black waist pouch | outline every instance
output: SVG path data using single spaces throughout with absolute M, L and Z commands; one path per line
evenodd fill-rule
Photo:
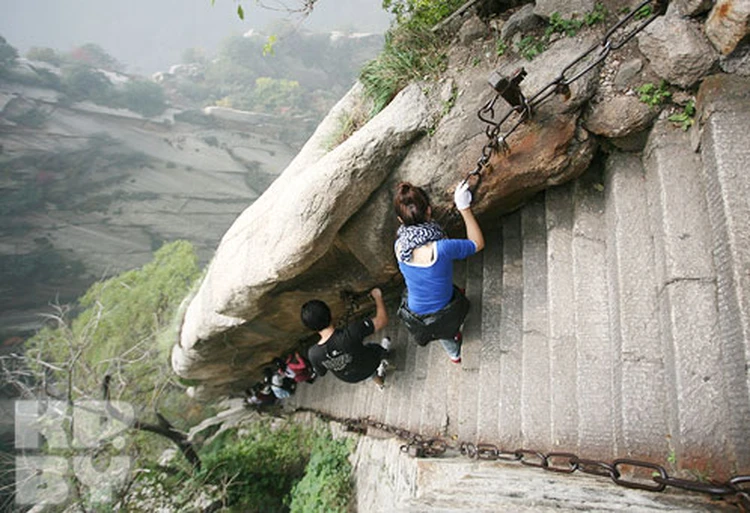
M 408 307 L 408 291 L 404 290 L 397 313 L 418 345 L 424 346 L 432 340 L 441 339 L 452 339 L 459 330 L 469 310 L 470 302 L 462 292 L 454 284 L 452 300 L 443 308 L 436 312 L 424 315 L 414 314 Z

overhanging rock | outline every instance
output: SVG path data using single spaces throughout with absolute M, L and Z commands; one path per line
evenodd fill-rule
M 462 233 L 457 216 L 452 215 L 452 189 L 473 167 L 488 139 L 475 113 L 494 94 L 486 79 L 497 64 L 489 61 L 475 67 L 464 67 L 466 47 L 451 49 L 449 68 L 439 83 L 417 83 L 402 91 L 389 106 L 331 152 L 324 148 L 325 141 L 355 109 L 362 109 L 362 88 L 358 85 L 336 106 L 293 162 L 259 200 L 246 210 L 226 233 L 200 287 L 187 308 L 178 345 L 173 349 L 172 364 L 179 376 L 201 382 L 200 392 L 208 394 L 246 387 L 258 378 L 260 369 L 278 355 L 309 335 L 299 320 L 299 308 L 307 299 L 318 298 L 330 303 L 335 318 L 346 310 L 339 294 L 344 290 L 362 291 L 399 277 L 392 248 L 397 222 L 392 210 L 393 192 L 397 183 L 406 180 L 426 188 L 431 196 L 435 216 L 460 237 Z M 589 166 L 597 141 L 579 126 L 580 111 L 597 89 L 599 78 L 595 70 L 574 83 L 568 96 L 554 95 L 538 107 L 531 121 L 523 123 L 509 138 L 510 152 L 494 154 L 475 194 L 475 211 L 480 217 L 514 210 L 543 188 L 573 179 Z M 555 78 L 564 67 L 597 39 L 590 35 L 580 40 L 559 39 L 532 64 L 517 57 L 503 60 L 502 73 L 524 65 L 530 74 L 521 87 L 528 96 Z M 498 113 L 510 107 L 500 100 L 497 105 Z M 390 292 L 398 294 L 397 283 Z

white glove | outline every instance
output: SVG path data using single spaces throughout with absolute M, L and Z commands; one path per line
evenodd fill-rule
M 458 210 L 464 210 L 469 208 L 471 204 L 472 198 L 472 194 L 469 189 L 469 185 L 467 181 L 462 181 L 457 187 L 454 193 L 454 201 L 456 206 Z

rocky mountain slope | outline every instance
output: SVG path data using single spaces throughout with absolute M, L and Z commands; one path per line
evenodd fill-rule
M 71 301 L 94 280 L 145 264 L 163 242 L 182 238 L 193 241 L 203 261 L 207 261 L 218 238 L 247 204 L 255 200 L 291 159 L 295 150 L 278 140 L 278 135 L 254 120 L 226 122 L 214 116 L 200 116 L 201 124 L 180 121 L 179 111 L 171 111 L 158 118 L 146 119 L 132 113 L 89 104 L 59 105 L 51 91 L 0 82 L 2 168 L 3 212 L 1 249 L 3 288 L 0 298 L 4 329 L 38 324 L 38 308 L 59 295 L 60 301 Z M 39 117 L 32 125 L 24 118 Z
M 94 280 L 143 265 L 164 242 L 183 238 L 194 243 L 201 263 L 208 263 L 222 234 L 245 208 L 254 202 L 290 162 L 299 149 L 295 137 L 310 135 L 310 120 L 293 115 L 282 117 L 215 106 L 202 109 L 195 100 L 189 102 L 176 91 L 190 90 L 203 80 L 202 71 L 206 66 L 178 66 L 158 76 L 172 106 L 160 115 L 147 117 L 127 109 L 102 106 L 86 100 L 74 101 L 58 86 L 66 71 L 48 63 L 19 58 L 10 73 L 0 74 L 0 250 L 0 340 L 19 340 L 13 336 L 32 332 L 39 324 L 49 302 L 73 302 Z M 383 39 L 381 35 L 356 36 L 302 33 L 289 36 L 297 46 L 315 48 L 331 47 L 341 64 L 335 77 L 336 83 L 355 80 L 354 64 L 375 56 Z M 306 55 L 303 68 L 298 67 L 300 57 L 280 44 L 279 59 L 267 58 L 255 75 L 272 74 L 281 66 L 291 76 L 297 71 L 309 81 L 325 82 L 311 72 L 316 60 Z M 118 87 L 134 78 L 106 71 L 106 76 Z M 233 43 L 250 45 L 247 53 L 263 45 L 254 39 L 236 37 Z M 259 63 L 264 60 L 257 49 Z

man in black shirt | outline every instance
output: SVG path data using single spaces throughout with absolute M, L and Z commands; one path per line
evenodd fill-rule
M 381 344 L 362 344 L 365 338 L 386 326 L 388 318 L 380 288 L 374 288 L 370 293 L 376 303 L 376 314 L 374 318 L 356 321 L 341 329 L 334 328 L 329 307 L 324 301 L 312 300 L 304 304 L 301 311 L 302 322 L 307 327 L 318 332 L 321 338 L 319 342 L 308 349 L 308 358 L 319 376 L 325 375 L 329 370 L 340 380 L 351 383 L 359 382 L 371 378 L 382 391 L 384 385 L 385 369 L 388 363 L 385 359 L 391 341 L 385 338 Z

